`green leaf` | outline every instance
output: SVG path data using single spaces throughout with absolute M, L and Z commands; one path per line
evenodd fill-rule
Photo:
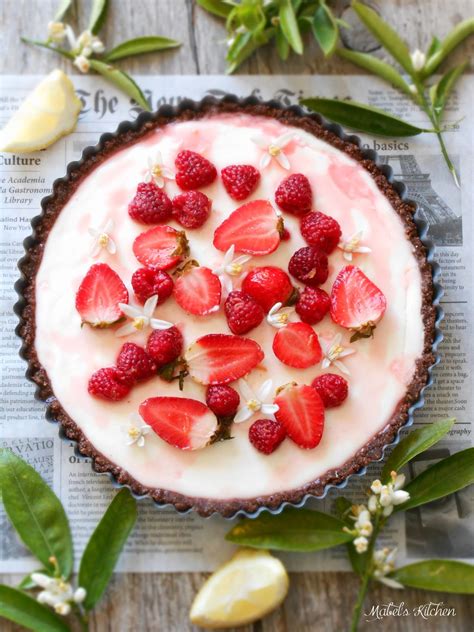
M 334 16 L 323 0 L 315 12 L 312 21 L 312 28 L 314 36 L 323 52 L 326 57 L 330 56 L 335 50 L 338 38 L 338 28 Z
M 54 21 L 62 21 L 62 20 L 68 11 L 71 7 L 73 0 L 61 0 L 54 16 Z
M 41 477 L 31 466 L 15 455 L 9 450 L 3 448 L 0 452 L 0 485 L 4 507 L 9 518 L 24 544 L 40 561 L 50 572 L 54 571 L 54 566 L 50 561 L 50 557 L 55 557 L 62 576 L 67 579 L 72 571 L 73 559 L 73 548 L 69 524 L 63 506 L 57 497 Z
M 203 8 L 207 11 L 219 17 L 226 18 L 232 10 L 232 6 L 226 3 L 221 0 L 197 0 L 197 4 Z
M 128 74 L 106 63 L 94 59 L 90 59 L 91 68 L 108 80 L 133 99 L 145 110 L 150 111 L 151 109 L 146 99 L 138 85 L 135 82 Z
M 440 64 L 447 58 L 450 53 L 468 37 L 474 33 L 474 17 L 471 17 L 457 24 L 442 42 L 435 52 L 430 55 L 422 71 L 422 76 L 427 77 L 434 73 Z
M 107 14 L 108 4 L 108 0 L 94 0 L 93 3 L 89 23 L 89 30 L 93 33 L 91 34 L 97 35 L 104 25 Z
M 395 30 L 386 22 L 372 9 L 366 5 L 353 0 L 352 7 L 357 14 L 359 18 L 374 36 L 403 68 L 407 72 L 412 76 L 414 72 L 411 60 L 409 50 L 405 42 L 399 36 Z
M 74 55 L 68 51 L 57 46 L 53 46 L 46 41 L 33 40 L 25 37 L 20 37 L 21 41 L 25 43 L 47 49 L 60 55 L 71 60 L 74 60 Z
M 281 0 L 279 12 L 280 25 L 284 35 L 293 50 L 300 55 L 303 53 L 303 44 L 300 33 L 297 20 L 291 0 Z
M 25 628 L 37 632 L 69 632 L 70 628 L 64 621 L 51 610 L 20 590 L 4 585 L 0 585 L 0 616 Z
M 437 442 L 450 431 L 455 422 L 454 418 L 442 420 L 421 428 L 414 430 L 403 439 L 395 447 L 385 463 L 381 476 L 382 481 L 385 483 L 390 480 L 390 473 L 393 471 L 399 472 L 402 467 L 416 456 L 425 451 Z
M 238 524 L 226 535 L 226 539 L 237 544 L 257 548 L 267 548 L 280 550 L 304 552 L 321 550 L 343 544 L 353 539 L 351 535 L 343 532 L 344 522 L 330 515 L 319 512 L 303 509 L 287 508 L 283 513 L 276 515 L 264 513 L 255 519 L 245 519 Z
M 283 61 L 287 60 L 289 55 L 290 49 L 289 44 L 282 31 L 279 27 L 276 32 L 276 45 L 279 56 Z
M 405 586 L 429 590 L 462 594 L 474 594 L 474 566 L 461 562 L 449 560 L 426 560 L 402 567 L 397 569 L 388 575 Z
M 342 48 L 338 48 L 336 51 L 338 55 L 360 67 L 365 69 L 380 77 L 405 93 L 412 97 L 414 96 L 410 91 L 408 84 L 394 67 L 370 54 L 357 52 Z
M 248 58 L 263 44 L 254 40 L 250 32 L 240 34 L 237 34 L 233 43 L 229 49 L 226 58 L 229 63 L 226 73 L 231 74 Z M 273 37 L 275 36 L 276 29 L 274 27 L 264 30 L 262 35 L 265 44 Z
M 430 92 L 430 96 L 432 104 L 438 119 L 442 116 L 447 100 L 457 81 L 469 65 L 468 60 L 462 64 L 455 67 L 448 71 L 441 79 L 438 83 L 431 87 Z
M 436 53 L 441 49 L 441 41 L 435 36 L 433 36 L 430 45 L 426 54 L 427 58 L 428 59 Z
M 417 127 L 398 118 L 390 115 L 383 110 L 353 101 L 342 101 L 334 99 L 320 98 L 308 98 L 300 101 L 302 105 L 321 114 L 331 120 L 357 130 L 382 136 L 404 137 L 417 135 L 428 130 Z
M 87 593 L 86 598 L 83 604 L 86 610 L 91 610 L 101 598 L 107 586 L 122 550 L 135 524 L 137 516 L 136 502 L 128 490 L 123 488 L 114 498 L 91 536 L 83 554 L 80 564 L 78 582 L 80 586 L 86 589 Z
M 178 41 L 169 38 L 158 36 L 146 36 L 125 41 L 106 53 L 104 60 L 107 62 L 116 61 L 123 58 L 142 54 L 164 50 L 177 47 L 181 45 Z
M 395 507 L 394 511 L 406 510 L 439 499 L 466 487 L 474 482 L 474 448 L 468 448 L 442 460 L 427 469 L 405 486 L 405 490 L 410 493 L 410 499 L 406 502 Z

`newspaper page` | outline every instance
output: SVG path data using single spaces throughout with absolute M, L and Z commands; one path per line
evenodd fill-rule
M 18 355 L 20 343 L 13 332 L 18 320 L 11 309 L 17 298 L 12 287 L 18 275 L 16 264 L 23 253 L 22 240 L 31 233 L 30 220 L 39 213 L 41 199 L 50 192 L 52 181 L 64 174 L 68 163 L 79 158 L 84 147 L 96 143 L 101 133 L 114 130 L 121 120 L 136 118 L 138 111 L 128 98 L 98 77 L 80 75 L 73 80 L 84 105 L 76 131 L 45 151 L 26 155 L 0 154 L 1 271 L 0 320 L 1 385 L 0 446 L 8 447 L 31 463 L 47 480 L 64 503 L 73 528 L 77 560 L 91 532 L 115 492 L 108 477 L 93 472 L 87 459 L 77 458 L 72 445 L 57 438 L 57 426 L 44 420 L 45 405 L 34 399 L 34 388 L 24 377 L 25 365 Z M 426 405 L 415 414 L 415 428 L 450 415 L 458 418 L 453 430 L 444 440 L 414 460 L 406 470 L 411 478 L 439 459 L 471 445 L 473 374 L 468 363 L 473 356 L 472 277 L 474 249 L 470 246 L 472 234 L 473 140 L 472 127 L 473 77 L 463 78 L 449 103 L 446 118 L 449 125 L 446 141 L 463 184 L 458 190 L 447 170 L 434 137 L 430 134 L 400 139 L 363 138 L 364 146 L 378 150 L 382 160 L 393 168 L 396 178 L 405 181 L 410 197 L 418 202 L 420 214 L 427 220 L 443 273 L 444 341 L 441 348 L 443 361 L 435 371 L 435 385 L 426 392 Z M 277 99 L 284 105 L 295 104 L 301 96 L 347 97 L 381 107 L 422 127 L 427 122 L 409 100 L 374 77 L 352 76 L 234 76 L 143 76 L 137 78 L 154 108 L 166 103 L 176 104 L 180 99 L 231 94 Z M 157 509 L 149 500 L 139 501 L 139 521 L 122 557 L 119 570 L 148 572 L 208 571 L 227 558 L 234 548 L 223 539 L 232 523 L 217 516 L 205 520 L 194 514 L 180 515 L 172 509 Z M 396 516 L 384 536 L 391 545 L 398 545 L 401 562 L 438 556 L 466 560 L 474 558 L 474 491 L 472 487 L 441 500 Z M 0 572 L 17 573 L 34 569 L 34 562 L 18 540 L 0 508 Z M 0 80 L 0 125 L 4 124 L 40 78 L 35 76 L 3 76 Z M 282 555 L 291 571 L 348 569 L 342 548 L 308 555 Z M 353 476 L 343 492 L 349 499 L 361 500 L 364 487 L 379 472 L 380 464 L 370 466 L 366 477 Z M 333 489 L 324 500 L 312 500 L 307 506 L 328 512 L 338 492 Z

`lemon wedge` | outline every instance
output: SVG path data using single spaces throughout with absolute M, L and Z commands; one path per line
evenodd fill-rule
M 74 86 L 66 74 L 60 70 L 54 70 L 29 94 L 18 110 L 0 132 L 0 151 L 26 153 L 40 150 L 46 148 L 64 135 L 68 134 L 75 128 L 82 105 L 74 90 Z
M 286 571 L 280 560 L 272 556 L 268 551 L 247 549 L 241 549 L 226 563 L 214 572 L 204 584 L 196 596 L 190 611 L 190 619 L 193 624 L 206 628 L 226 628 L 248 624 L 261 618 L 279 606 L 287 595 L 289 584 L 289 579 Z

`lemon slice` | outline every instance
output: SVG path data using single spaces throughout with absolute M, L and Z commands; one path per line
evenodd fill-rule
M 0 132 L 0 151 L 9 152 L 32 152 L 46 148 L 62 136 L 71 132 L 75 127 L 82 105 L 74 90 L 74 86 L 66 74 L 60 70 L 55 70 L 46 77 L 27 97 L 18 110 Z
M 261 618 L 279 606 L 288 593 L 289 579 L 286 571 L 280 560 L 272 556 L 269 552 L 261 550 L 241 549 L 226 563 L 214 572 L 197 594 L 191 608 L 190 617 L 192 623 L 205 628 L 224 628 L 245 625 Z

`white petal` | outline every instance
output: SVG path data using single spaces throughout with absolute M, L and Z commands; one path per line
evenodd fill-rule
M 244 406 L 239 409 L 234 419 L 234 423 L 241 423 L 251 418 L 254 413 L 254 412 L 247 407 L 245 406 Z
M 394 505 L 398 505 L 403 503 L 409 500 L 410 496 L 411 495 L 407 492 L 403 490 L 397 490 L 399 491 L 394 491 L 392 495 L 392 504 Z
M 250 255 L 241 255 L 233 260 L 233 263 L 238 265 L 242 265 L 246 263 L 252 259 L 252 256 Z
M 371 253 L 372 251 L 369 247 L 361 246 L 359 246 L 353 251 L 357 253 L 364 254 Z
M 81 603 L 83 602 L 85 598 L 87 593 L 85 589 L 82 587 L 78 587 L 74 593 L 73 598 L 74 602 L 77 603 Z
M 50 577 L 42 573 L 36 572 L 35 572 L 31 574 L 31 578 L 34 583 L 39 586 L 43 588 L 48 588 L 55 583 L 53 578 Z
M 175 175 L 170 169 L 166 167 L 162 167 L 162 173 L 163 177 L 169 180 L 175 180 Z
M 261 170 L 265 169 L 270 163 L 271 159 L 271 157 L 269 153 L 265 152 L 262 156 L 260 160 L 260 165 L 259 165 Z
M 269 379 L 264 382 L 263 383 L 260 387 L 257 394 L 257 399 L 263 402 L 266 401 L 271 391 L 273 386 L 273 382 L 272 379 Z
M 167 321 L 154 318 L 150 318 L 150 325 L 152 329 L 157 330 L 165 330 L 170 328 L 173 327 L 173 323 Z
M 109 218 L 104 226 L 103 231 L 101 231 L 107 234 L 111 232 L 114 228 L 114 223 L 113 219 Z
M 89 234 L 93 237 L 97 237 L 96 238 L 100 235 L 102 231 L 92 227 L 89 227 L 88 230 Z
M 266 415 L 272 415 L 277 412 L 278 412 L 279 408 L 279 406 L 275 404 L 262 404 L 261 410 L 261 414 L 262 413 Z
M 146 435 L 151 431 L 151 427 L 145 424 L 141 424 L 139 428 L 142 434 L 142 435 Z
M 398 474 L 395 479 L 394 484 L 394 489 L 397 490 L 401 489 L 404 486 L 406 478 L 404 474 Z
M 275 139 L 275 140 L 272 144 L 280 148 L 283 148 L 295 137 L 295 133 L 291 131 L 292 132 L 286 132 Z
M 119 303 L 118 305 L 125 315 L 129 317 L 130 318 L 135 318 L 140 317 L 142 316 L 142 312 L 136 307 L 125 303 Z
M 398 589 L 402 589 L 405 587 L 404 586 L 395 580 L 390 578 L 384 577 L 379 577 L 378 581 L 392 588 Z
M 121 337 L 137 333 L 136 329 L 132 323 L 128 323 L 120 328 L 115 332 L 115 336 L 117 337 Z
M 324 357 L 322 361 L 322 368 L 325 369 L 329 367 L 330 367 L 331 363 L 329 359 L 326 357 Z
M 344 259 L 345 259 L 350 262 L 353 260 L 353 256 L 352 252 L 344 251 L 343 255 Z
M 111 255 L 115 254 L 117 250 L 115 242 L 112 238 L 109 237 L 106 247 L 106 249 Z
M 357 351 L 354 349 L 344 349 L 339 355 L 338 357 L 341 358 L 349 356 L 354 354 Z
M 290 164 L 289 160 L 286 155 L 282 152 L 275 157 L 280 166 L 286 170 L 290 170 Z
M 231 278 L 227 275 L 220 275 L 219 278 L 220 279 L 222 288 L 223 288 L 227 295 L 231 292 L 233 291 L 233 283 Z
M 143 309 L 143 313 L 148 319 L 152 316 L 158 302 L 158 295 L 156 294 L 148 298 L 144 305 Z
M 100 255 L 102 248 L 98 242 L 99 241 L 96 241 L 91 250 L 91 255 L 93 258 L 97 258 Z
M 384 507 L 382 514 L 386 517 L 390 516 L 393 511 L 393 505 L 390 505 L 386 507 Z
M 66 36 L 70 47 L 71 49 L 75 49 L 77 44 L 73 29 L 72 30 L 71 26 L 66 24 L 65 27 Z
M 277 313 L 282 306 L 282 304 L 283 303 L 279 302 L 275 304 L 274 304 L 269 311 L 269 316 L 271 316 Z
M 144 447 L 145 443 L 145 440 L 143 436 L 141 434 L 138 439 L 136 443 L 136 445 L 140 448 Z
M 235 250 L 235 246 L 233 243 L 228 249 L 225 254 L 223 260 L 223 267 L 227 266 L 229 264 L 233 261 Z
M 344 364 L 338 360 L 335 360 L 333 363 L 341 372 L 347 375 L 351 375 L 350 372 Z
M 163 161 L 161 152 L 158 148 L 155 152 L 155 164 L 162 165 Z
M 239 389 L 245 401 L 254 400 L 258 400 L 258 398 L 253 390 L 245 379 L 239 379 L 238 384 Z
M 267 139 L 260 135 L 253 137 L 250 139 L 258 146 L 263 149 L 267 149 L 269 144 Z
M 165 182 L 162 176 L 154 176 L 154 182 L 158 188 L 163 188 L 165 184 Z

